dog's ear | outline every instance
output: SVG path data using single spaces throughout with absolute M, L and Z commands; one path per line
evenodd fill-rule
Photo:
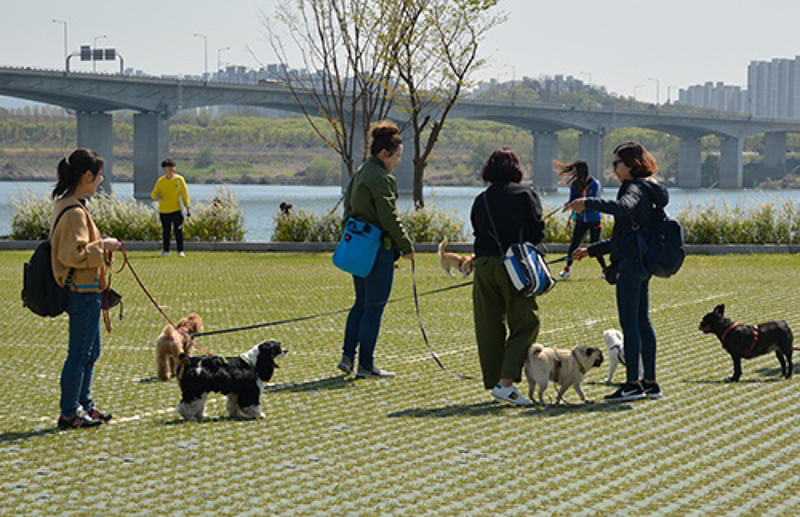
M 721 305 L 716 306 L 713 312 L 718 315 L 721 316 L 725 315 L 724 314 L 725 306 L 724 304 L 719 304 Z

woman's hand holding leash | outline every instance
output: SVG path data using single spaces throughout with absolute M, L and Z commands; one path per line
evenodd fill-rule
M 571 210 L 576 212 L 581 213 L 585 211 L 585 204 L 586 198 L 579 198 L 581 199 L 576 199 L 572 201 L 565 204 L 563 209 L 564 211 Z
M 577 260 L 581 260 L 581 259 L 589 256 L 589 252 L 587 247 L 582 246 L 578 248 L 574 251 L 572 255 L 573 259 Z

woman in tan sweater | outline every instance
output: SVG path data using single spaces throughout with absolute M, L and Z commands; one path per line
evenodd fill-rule
M 58 421 L 58 428 L 65 429 L 96 426 L 111 419 L 111 415 L 100 411 L 94 404 L 90 394 L 94 365 L 99 356 L 101 347 L 100 317 L 101 307 L 101 292 L 105 287 L 105 263 L 110 253 L 119 249 L 122 244 L 115 238 L 103 238 L 85 207 L 85 198 L 94 194 L 103 177 L 103 159 L 94 151 L 79 149 L 58 163 L 58 181 L 52 193 L 55 202 L 51 223 L 52 265 L 55 278 L 59 285 L 70 285 L 70 290 L 67 311 L 69 318 L 69 349 L 61 374 L 61 414 Z

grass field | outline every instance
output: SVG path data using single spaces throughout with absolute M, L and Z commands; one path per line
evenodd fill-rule
M 789 381 L 779 378 L 779 363 L 773 354 L 744 362 L 741 383 L 722 382 L 733 371 L 730 358 L 714 337 L 698 332 L 699 319 L 719 303 L 726 303 L 726 315 L 745 324 L 785 318 L 800 336 L 800 255 L 690 256 L 676 278 L 651 282 L 651 315 L 658 338 L 658 377 L 665 395 L 661 400 L 524 409 L 494 404 L 480 382 L 456 379 L 442 372 L 428 355 L 414 313 L 409 262 L 399 261 L 391 303 L 384 316 L 376 363 L 399 374 L 394 380 L 355 380 L 340 375 L 337 366 L 346 313 L 255 330 L 197 338 L 201 348 L 220 355 L 237 355 L 264 338 L 278 338 L 290 352 L 262 396 L 263 421 L 236 421 L 225 418 L 224 398 L 211 397 L 205 423 L 186 423 L 173 411 L 181 395 L 177 383 L 142 382 L 155 374 L 154 341 L 165 322 L 126 271 L 114 276 L 114 287 L 124 295 L 124 320 L 114 319 L 114 333 L 103 335 L 103 351 L 95 371 L 94 397 L 101 409 L 115 413 L 114 422 L 97 429 L 57 432 L 59 377 L 67 346 L 67 318 L 39 319 L 20 306 L 22 265 L 31 252 L 0 252 L 0 364 L 2 388 L 0 392 L 0 515 L 456 515 L 460 516 L 605 515 L 788 516 L 800 513 L 800 366 Z M 197 311 L 211 330 L 338 311 L 352 303 L 351 278 L 332 267 L 326 254 L 189 253 L 185 259 L 157 257 L 155 251 L 131 254 L 138 273 L 172 319 Z M 540 300 L 541 343 L 563 347 L 587 344 L 603 346 L 602 331 L 618 326 L 613 288 L 600 279 L 597 264 L 585 260 L 574 267 L 573 277 Z M 450 370 L 479 377 L 473 330 L 470 287 L 421 297 L 422 317 L 433 347 Z M 457 284 L 439 269 L 433 255 L 421 255 L 417 267 L 417 284 L 422 293 Z M 583 390 L 598 402 L 613 389 L 605 384 L 606 364 L 588 373 Z M 568 392 L 566 400 L 577 403 L 575 392 Z

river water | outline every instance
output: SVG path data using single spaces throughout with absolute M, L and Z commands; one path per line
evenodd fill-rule
M 223 185 L 237 198 L 244 217 L 245 240 L 249 242 L 264 242 L 270 240 L 273 230 L 274 218 L 279 211 L 278 205 L 285 200 L 296 208 L 319 214 L 327 213 L 335 206 L 340 196 L 340 187 L 333 186 Z M 694 190 L 671 188 L 668 210 L 673 216 L 689 204 L 705 206 L 714 205 L 721 208 L 724 203 L 731 207 L 749 208 L 760 203 L 790 201 L 800 204 L 800 190 L 736 190 L 726 191 L 702 189 Z M 448 187 L 426 187 L 424 191 L 426 206 L 438 208 L 453 212 L 463 222 L 469 236 L 469 213 L 474 199 L 483 189 L 479 187 Z M 15 212 L 12 201 L 30 193 L 42 197 L 48 196 L 54 185 L 47 182 L 0 182 L 0 235 L 10 234 L 11 220 Z M 215 185 L 205 184 L 189 184 L 189 192 L 191 201 L 208 202 L 215 197 Z M 561 187 L 558 191 L 541 195 L 545 213 L 568 199 L 568 189 Z M 115 195 L 122 199 L 133 199 L 133 183 L 114 183 Z M 401 211 L 411 209 L 412 201 L 410 195 L 399 198 L 398 206 Z M 616 188 L 606 188 L 605 197 L 616 196 Z

